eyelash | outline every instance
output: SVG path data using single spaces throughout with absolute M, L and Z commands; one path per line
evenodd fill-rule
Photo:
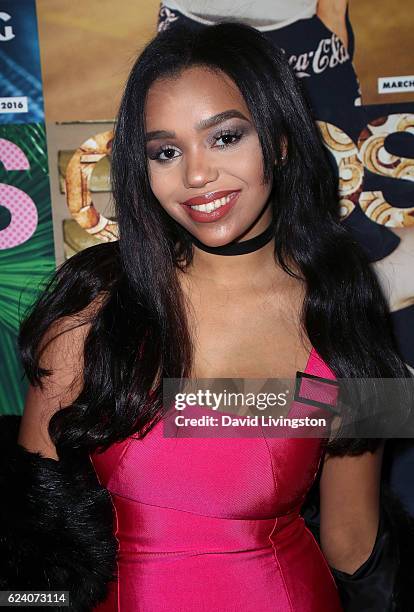
M 240 131 L 227 130 L 223 130 L 216 136 L 213 137 L 215 142 L 226 136 L 230 136 L 236 138 L 233 142 L 222 145 L 218 145 L 218 148 L 224 149 L 238 143 L 244 134 Z M 167 145 L 161 148 L 149 159 L 154 160 L 160 163 L 168 163 L 177 158 L 175 157 L 168 159 L 160 159 L 159 156 L 163 152 L 171 150 L 178 150 L 171 146 Z

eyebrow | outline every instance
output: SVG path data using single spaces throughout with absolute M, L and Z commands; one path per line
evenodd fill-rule
M 209 118 L 202 120 L 194 126 L 197 131 L 204 130 L 219 124 L 231 118 L 239 118 L 244 120 L 250 122 L 248 118 L 236 109 L 231 109 L 217 114 Z M 145 137 L 146 142 L 159 139 L 168 138 L 175 138 L 176 136 L 175 132 L 162 130 L 156 130 L 147 133 Z

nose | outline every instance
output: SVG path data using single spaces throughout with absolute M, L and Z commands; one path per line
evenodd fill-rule
M 184 165 L 183 164 L 184 172 L 183 182 L 187 188 L 196 187 L 202 187 L 208 183 L 216 181 L 218 177 L 218 168 L 213 164 L 211 159 L 205 151 L 200 151 L 194 152 L 187 153 Z

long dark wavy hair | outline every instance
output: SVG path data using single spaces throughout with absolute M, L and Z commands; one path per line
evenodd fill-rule
M 86 248 L 62 264 L 48 282 L 36 303 L 21 324 L 19 342 L 25 373 L 32 384 L 40 386 L 48 371 L 40 367 L 40 340 L 54 321 L 77 313 L 76 322 L 89 321 L 90 326 L 84 347 L 83 389 L 73 403 L 58 410 L 49 421 L 49 433 L 61 458 L 66 453 L 102 450 L 132 434 L 143 437 L 163 414 L 162 378 L 190 376 L 193 348 L 177 271 L 192 263 L 193 246 L 188 232 L 165 212 L 151 191 L 146 157 L 144 111 L 147 92 L 156 79 L 176 76 L 190 66 L 202 66 L 221 71 L 235 81 L 251 113 L 262 147 L 264 180 L 274 180 L 271 196 L 275 243 L 275 259 L 289 275 L 297 276 L 289 264 L 293 262 L 305 279 L 307 289 L 302 312 L 303 327 L 316 350 L 338 377 L 407 378 L 411 374 L 397 352 L 385 298 L 362 250 L 339 221 L 337 185 L 326 151 L 303 94 L 282 50 L 275 47 L 256 29 L 240 23 L 224 22 L 195 32 L 180 26 L 161 32 L 145 47 L 133 66 L 124 91 L 115 128 L 112 152 L 112 182 L 116 216 L 119 224 L 119 241 Z M 375 447 L 375 440 L 339 439 L 331 441 L 326 449 L 332 454 L 356 454 Z M 281 160 L 282 137 L 287 140 L 287 163 L 274 165 L 274 159 Z M 91 311 L 86 306 L 99 299 L 100 306 Z

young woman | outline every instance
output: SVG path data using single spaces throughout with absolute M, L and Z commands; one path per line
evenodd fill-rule
M 285 56 L 249 25 L 221 23 L 195 35 L 184 27 L 162 32 L 142 52 L 131 71 L 120 108 L 112 147 L 112 178 L 120 240 L 80 252 L 62 265 L 24 323 L 20 335 L 23 363 L 31 383 L 15 449 L 6 472 L 11 502 L 2 511 L 9 530 L 6 578 L 0 581 L 1 588 L 42 588 L 69 590 L 73 609 L 106 611 L 212 610 L 338 612 L 343 609 L 334 575 L 348 578 L 371 559 L 381 533 L 380 478 L 383 443 L 379 440 L 273 437 L 265 432 L 255 437 L 167 437 L 163 435 L 162 380 L 173 378 L 295 378 L 297 371 L 331 380 L 337 377 L 406 377 L 410 374 L 396 352 L 387 317 L 386 302 L 365 257 L 338 220 L 334 181 L 318 134 Z M 320 546 L 306 527 L 299 511 L 320 469 Z M 388 578 L 380 583 L 382 609 L 395 609 L 395 583 Z

